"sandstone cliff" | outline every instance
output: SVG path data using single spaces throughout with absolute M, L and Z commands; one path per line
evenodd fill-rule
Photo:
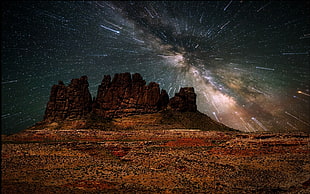
M 193 87 L 184 87 L 186 88 L 181 88 L 179 93 L 176 93 L 174 97 L 170 99 L 169 105 L 171 108 L 171 109 L 183 112 L 187 111 L 194 112 L 197 110 L 196 99 L 196 95 Z
M 91 108 L 92 104 L 91 95 L 88 89 L 89 84 L 86 76 L 82 76 L 81 78 L 77 79 L 72 79 L 70 84 L 66 87 L 63 82 L 59 81 L 58 85 L 54 85 L 51 90 L 49 102 L 47 103 L 46 112 L 45 110 L 44 120 L 63 120 L 66 118 L 80 118 L 85 116 L 91 112 Z
M 193 112 L 197 111 L 196 100 L 196 95 L 193 87 L 181 88 L 179 93 L 176 93 L 175 97 L 170 99 L 166 91 L 162 89 L 161 91 L 158 83 L 151 82 L 147 85 L 140 74 L 121 73 L 119 74 L 115 74 L 112 80 L 110 75 L 105 75 L 101 83 L 98 88 L 97 97 L 92 100 L 88 87 L 87 77 L 83 76 L 78 79 L 72 79 L 71 83 L 66 87 L 62 81 L 52 87 L 50 95 L 50 99 L 47 105 L 44 117 L 45 121 L 62 120 L 69 118 L 81 118 L 87 116 L 90 112 L 100 117 L 109 118 L 120 117 L 158 112 L 162 110 L 168 109 L 185 112 L 188 111 Z
M 105 76 L 101 84 L 98 89 L 97 97 L 94 102 L 93 111 L 96 114 L 103 117 L 120 117 L 138 114 L 150 113 L 154 113 L 165 108 L 169 101 L 168 95 L 165 90 L 160 91 L 159 85 L 157 83 L 151 82 L 148 86 L 139 73 L 137 73 L 132 75 L 128 73 L 123 73 L 121 74 L 116 74 L 111 82 L 111 76 Z

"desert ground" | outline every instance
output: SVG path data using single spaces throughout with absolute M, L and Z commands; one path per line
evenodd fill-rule
M 198 129 L 159 129 L 155 130 L 143 129 L 112 130 L 106 131 L 97 129 L 69 128 L 59 128 L 55 122 L 44 128 L 32 127 L 17 134 L 2 136 L 1 171 L 1 193 L 158 193 L 310 193 L 310 135 L 302 132 L 284 133 L 244 133 L 233 131 L 202 131 Z

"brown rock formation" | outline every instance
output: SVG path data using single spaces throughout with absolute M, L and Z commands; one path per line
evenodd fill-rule
M 101 83 L 98 88 L 97 96 L 92 102 L 88 87 L 87 77 L 85 76 L 78 79 L 73 79 L 69 85 L 65 86 L 63 82 L 59 81 L 58 85 L 54 85 L 51 90 L 50 99 L 47 105 L 45 113 L 44 120 L 50 121 L 59 120 L 63 120 L 67 118 L 80 118 L 85 116 L 92 112 L 96 115 L 102 117 L 107 118 L 122 117 L 132 115 L 151 113 L 155 113 L 167 108 L 168 104 L 170 109 L 180 111 L 197 111 L 196 100 L 196 95 L 194 92 L 194 88 L 181 88 L 180 92 L 170 100 L 166 91 L 159 88 L 159 84 L 151 81 L 147 86 L 140 74 L 120 73 L 121 74 L 116 74 L 112 80 L 110 75 L 105 75 Z
M 70 84 L 66 87 L 63 82 L 59 81 L 58 85 L 54 85 L 51 90 L 50 99 L 47 105 L 44 117 L 45 120 L 63 120 L 67 118 L 79 118 L 84 116 L 91 112 L 91 106 L 92 102 L 90 93 L 88 89 L 88 85 L 87 76 L 83 76 L 78 79 L 72 79 Z
M 188 112 L 193 112 L 197 111 L 196 99 L 196 95 L 193 87 L 186 87 L 180 89 L 180 92 L 175 94 L 175 97 L 171 98 L 169 103 L 169 107 L 173 110 L 175 110 L 183 112 L 190 111 Z
M 116 74 L 111 82 L 111 76 L 105 76 L 101 84 L 98 89 L 97 97 L 95 101 L 95 105 L 93 108 L 93 112 L 97 115 L 110 118 L 113 117 L 119 117 L 132 115 L 137 114 L 153 113 L 166 108 L 169 99 L 168 95 L 165 90 L 160 91 L 159 85 L 157 83 L 151 82 L 148 86 L 139 73 L 137 73 L 132 75 L 132 78 L 130 73 L 122 73 L 120 74 Z

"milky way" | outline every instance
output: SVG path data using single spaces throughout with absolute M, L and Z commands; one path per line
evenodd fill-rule
M 244 131 L 265 131 L 310 130 L 309 41 L 310 36 L 309 21 L 309 3 L 298 1 L 293 2 L 271 1 L 252 2 L 244 1 L 232 1 L 174 2 L 170 1 L 146 2 L 97 2 L 93 1 L 79 2 L 40 2 L 7 2 L 2 4 L 2 42 L 1 47 L 2 95 L 2 133 L 7 134 L 17 132 L 42 120 L 51 86 L 61 80 L 68 84 L 72 78 L 78 78 L 84 75 L 88 75 L 92 96 L 96 95 L 97 88 L 104 75 L 123 72 L 140 73 L 147 82 L 155 81 L 172 96 L 183 86 L 193 86 L 197 94 L 198 109 L 212 118 L 229 126 Z

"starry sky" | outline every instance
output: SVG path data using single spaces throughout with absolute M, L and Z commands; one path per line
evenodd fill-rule
M 100 1 L 8 1 L 2 2 L 1 35 L 1 70 L 2 74 L 1 87 L 1 134 L 16 133 L 42 120 L 52 85 L 57 84 L 59 79 L 68 85 L 72 78 L 78 78 L 84 75 L 88 76 L 92 96 L 96 96 L 97 88 L 104 75 L 125 72 L 140 73 L 147 82 L 155 81 L 172 97 L 181 87 L 193 86 L 197 94 L 198 109 L 215 120 L 242 131 L 310 131 L 310 88 L 309 43 L 310 37 L 309 20 L 309 2 L 303 1 L 154 1 L 145 2 L 125 1 L 116 2 Z

